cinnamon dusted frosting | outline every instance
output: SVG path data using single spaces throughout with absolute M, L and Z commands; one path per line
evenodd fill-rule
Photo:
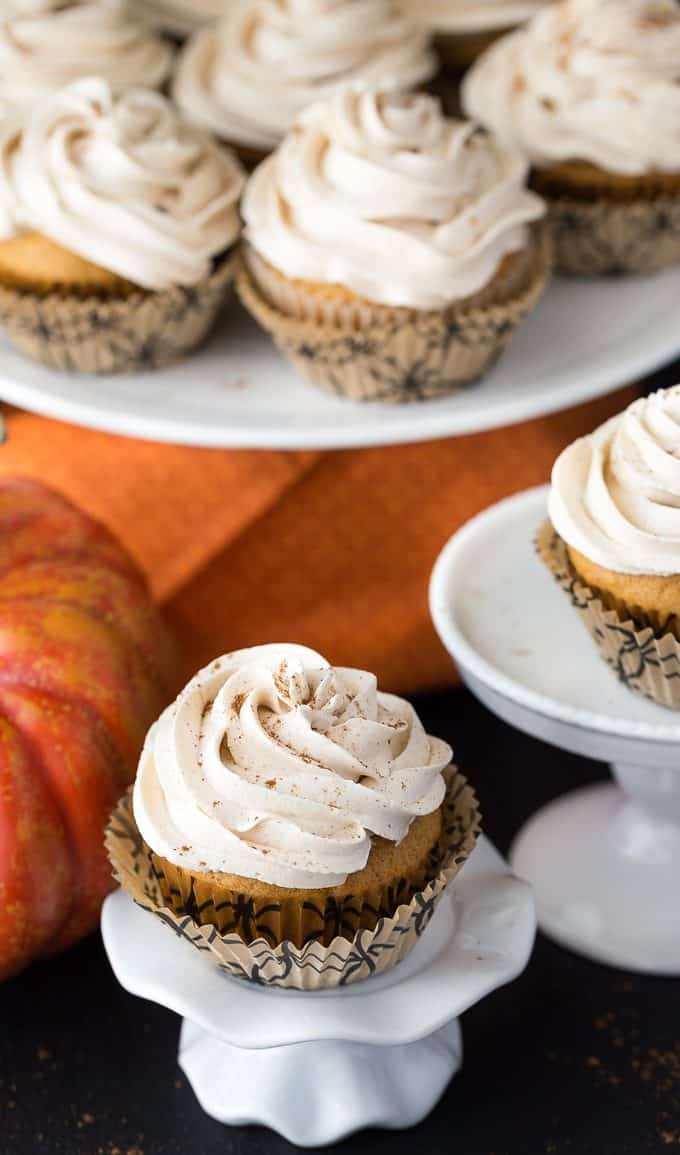
M 229 12 L 219 24 L 199 31 L 180 53 L 174 86 L 174 98 L 187 116 L 231 142 L 265 152 L 276 146 L 301 111 L 343 85 L 380 83 L 388 88 L 410 88 L 432 76 L 437 66 L 425 33 L 415 29 L 400 16 L 393 0 L 231 0 Z
M 136 0 L 137 8 L 141 17 L 145 19 L 154 27 L 177 36 L 185 36 L 205 24 L 217 19 L 222 16 L 233 0 Z
M 151 290 L 198 283 L 210 272 L 212 261 L 235 241 L 240 230 L 238 202 L 243 180 L 242 170 L 233 156 L 201 131 L 181 121 L 168 101 L 155 91 L 132 90 L 116 100 L 104 80 L 82 80 L 45 99 L 12 127 L 5 121 L 0 132 L 0 228 L 36 231 L 87 260 Z
M 460 34 L 494 32 L 511 28 L 528 20 L 550 0 L 399 0 L 401 9 L 406 17 L 414 23 L 434 31 Z
M 549 506 L 550 519 L 562 540 L 597 564 L 623 574 L 671 575 L 680 573 L 680 385 L 633 402 L 622 414 L 615 416 L 590 435 L 576 441 L 559 456 L 553 469 Z
M 504 257 L 528 245 L 528 224 L 543 215 L 543 202 L 525 188 L 526 161 L 468 124 L 444 118 L 436 99 L 422 94 L 390 94 L 347 89 L 304 113 L 281 147 L 258 167 L 246 186 L 242 208 L 247 239 L 263 258 L 289 277 L 340 285 L 375 303 L 434 310 L 479 291 L 492 279 Z
M 635 176 L 655 170 L 670 172 L 680 171 L 680 6 L 673 0 L 565 0 L 539 13 L 526 27 L 502 39 L 488 50 L 465 77 L 462 102 L 468 115 L 491 128 L 502 140 L 522 149 L 536 167 L 577 159 L 617 174 Z
M 155 852 L 186 869 L 227 872 L 287 887 L 314 888 L 337 885 L 367 864 L 372 834 L 400 843 L 414 818 L 437 810 L 446 792 L 442 773 L 453 756 L 448 744 L 427 736 L 413 708 L 404 700 L 378 691 L 375 676 L 362 671 L 331 667 L 318 653 L 298 645 L 266 645 L 238 651 L 216 660 L 197 675 L 151 729 L 142 754 L 133 797 L 134 816 L 143 838 Z
M 108 80 L 118 92 L 132 86 L 160 87 L 168 76 L 173 56 L 172 48 L 136 18 L 127 0 L 0 0 L 0 108 L 30 105 L 42 96 L 84 76 L 96 76 Z

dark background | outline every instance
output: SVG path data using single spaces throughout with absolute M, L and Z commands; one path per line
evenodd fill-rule
M 407 1132 L 365 1131 L 332 1149 L 356 1155 L 442 1151 L 456 1155 L 636 1155 L 680 1151 L 680 982 L 632 975 L 585 961 L 539 937 L 528 971 L 519 979 L 464 1015 L 465 1062 L 432 1115 L 418 1127 Z M 258 1128 L 226 1129 L 204 1115 L 175 1063 L 180 1020 L 170 1012 L 127 995 L 114 980 L 97 935 L 65 956 L 36 966 L 0 989 L 0 1155 L 282 1155 L 295 1149 L 271 1132 Z M 479 791 L 486 833 L 504 853 L 520 824 L 544 801 L 604 776 L 607 768 L 549 747 L 506 727 L 463 690 L 414 700 L 428 730 L 451 741 L 459 764 Z

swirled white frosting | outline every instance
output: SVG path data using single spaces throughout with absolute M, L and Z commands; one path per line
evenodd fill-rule
M 168 101 L 156 92 L 135 89 L 116 99 L 105 81 L 84 79 L 47 98 L 28 113 L 13 136 L 7 126 L 8 140 L 0 131 L 0 206 L 0 227 L 12 216 L 15 228 L 36 231 L 74 253 L 147 289 L 160 290 L 171 286 L 196 284 L 210 272 L 212 259 L 233 244 L 240 230 L 238 203 L 244 177 L 236 158 L 198 129 L 181 121 Z
M 399 0 L 400 7 L 406 17 L 414 23 L 434 31 L 460 34 L 493 32 L 509 29 L 531 18 L 549 0 Z
M 287 887 L 313 888 L 337 885 L 367 864 L 372 833 L 398 843 L 404 838 L 414 817 L 437 810 L 446 792 L 442 772 L 453 757 L 449 745 L 426 734 L 413 708 L 401 698 L 378 692 L 375 676 L 358 670 L 333 668 L 316 652 L 297 645 L 266 645 L 231 653 L 213 662 L 194 678 L 149 732 L 134 788 L 134 815 L 142 836 L 155 852 L 188 869 L 231 873 Z
M 108 81 L 120 93 L 131 86 L 160 87 L 168 76 L 173 56 L 172 48 L 135 17 L 125 0 L 0 0 L 0 107 L 11 108 L 32 104 L 44 95 L 85 76 L 97 76 Z
M 233 0 L 136 0 L 137 9 L 141 17 L 148 21 L 151 26 L 179 37 L 187 35 L 203 25 L 221 17 Z
M 668 575 L 680 573 L 680 385 L 633 402 L 622 414 L 615 416 L 590 435 L 574 442 L 559 456 L 553 469 L 549 505 L 550 520 L 565 542 L 597 564 L 619 573 Z
M 380 84 L 387 88 L 408 88 L 429 78 L 436 70 L 436 60 L 428 45 L 426 34 L 415 29 L 400 16 L 392 0 L 233 0 L 233 7 L 219 24 L 199 31 L 184 48 L 179 57 L 173 93 L 185 115 L 232 142 L 264 151 L 274 148 L 302 110 L 344 84 Z
M 527 26 L 491 46 L 466 76 L 461 94 L 467 114 L 493 130 L 502 140 L 522 149 L 534 165 L 543 166 L 570 160 L 581 160 L 618 174 L 634 176 L 655 170 L 680 171 L 680 7 L 672 0 L 566 0 L 539 13 Z
M 271 264 L 290 277 L 341 285 L 372 302 L 433 310 L 477 292 L 491 280 L 504 256 L 527 246 L 528 224 L 543 215 L 543 202 L 525 188 L 526 161 L 468 124 L 445 119 L 435 98 L 420 94 L 391 94 L 346 89 L 306 112 L 279 149 L 250 176 L 242 207 L 248 241 Z

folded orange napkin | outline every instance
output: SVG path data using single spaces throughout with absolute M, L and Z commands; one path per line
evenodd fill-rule
M 86 430 L 12 409 L 5 411 L 9 439 L 0 452 L 0 474 L 25 474 L 51 484 L 112 529 L 142 566 L 184 645 L 187 676 L 221 652 L 266 641 L 296 641 L 317 648 L 336 664 L 354 665 L 377 672 L 384 686 L 407 693 L 451 683 L 455 673 L 430 624 L 427 601 L 428 578 L 435 558 L 448 537 L 471 516 L 507 494 L 547 480 L 552 463 L 561 448 L 629 403 L 634 390 L 625 390 L 590 404 L 506 429 L 410 446 L 333 452 L 220 451 L 154 444 Z

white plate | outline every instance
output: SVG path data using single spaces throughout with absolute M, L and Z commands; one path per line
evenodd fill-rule
M 208 345 L 178 366 L 132 377 L 88 377 L 54 373 L 20 356 L 7 345 L 0 345 L 0 398 L 21 407 L 85 426 L 153 440 L 210 447 L 299 448 L 337 448 L 402 443 L 475 432 L 547 414 L 603 394 L 680 356 L 680 272 L 679 268 L 653 277 L 593 281 L 557 279 L 518 333 L 508 353 L 482 383 L 448 398 L 404 406 L 351 403 L 328 395 L 303 381 L 255 324 L 234 307 Z

